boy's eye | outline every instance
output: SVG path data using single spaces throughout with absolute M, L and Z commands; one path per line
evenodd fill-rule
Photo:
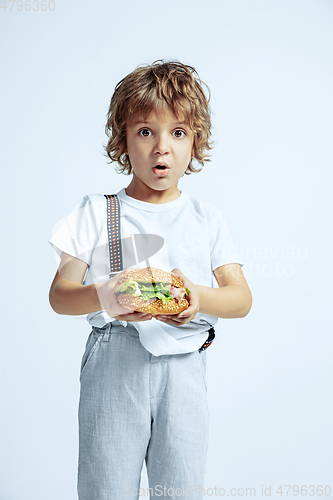
M 139 132 L 140 135 L 144 137 L 149 137 L 149 136 L 151 133 L 152 132 L 148 129 L 141 129 Z
M 173 132 L 174 136 L 178 138 L 182 138 L 185 134 L 186 135 L 185 131 L 181 130 L 182 129 L 178 129 Z

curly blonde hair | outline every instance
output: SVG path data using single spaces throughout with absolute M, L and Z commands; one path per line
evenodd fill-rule
M 150 65 L 140 66 L 120 81 L 116 86 L 109 107 L 105 132 L 109 139 L 105 149 L 107 157 L 113 162 L 118 162 L 117 170 L 119 173 L 132 174 L 132 167 L 128 157 L 125 153 L 126 149 L 126 126 L 131 123 L 136 115 L 140 114 L 146 119 L 150 113 L 166 105 L 172 109 L 177 118 L 187 122 L 194 133 L 194 157 L 199 164 L 199 168 L 194 167 L 191 160 L 185 172 L 187 174 L 200 171 L 204 165 L 210 158 L 206 152 L 212 148 L 211 135 L 211 123 L 209 102 L 210 98 L 209 88 L 204 84 L 208 90 L 208 99 L 202 87 L 203 82 L 194 68 L 176 61 L 166 62 L 162 60 L 157 60 Z

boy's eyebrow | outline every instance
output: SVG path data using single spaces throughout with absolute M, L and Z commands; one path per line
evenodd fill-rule
M 134 126 L 138 124 L 147 124 L 151 123 L 151 122 L 144 120 L 138 120 L 132 123 L 133 127 Z M 180 122 L 176 121 L 178 122 L 173 122 L 172 125 L 188 125 L 188 123 L 183 121 L 184 122 Z

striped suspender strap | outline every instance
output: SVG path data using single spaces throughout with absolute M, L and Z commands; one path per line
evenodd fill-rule
M 120 224 L 120 204 L 117 195 L 105 195 L 107 202 L 107 226 L 109 247 L 110 265 L 110 271 L 109 278 L 111 278 L 119 272 L 123 270 L 122 253 L 121 245 Z

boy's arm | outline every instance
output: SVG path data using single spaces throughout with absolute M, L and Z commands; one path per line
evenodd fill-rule
M 57 314 L 72 315 L 82 315 L 98 311 L 102 309 L 97 291 L 96 285 L 83 286 L 82 284 L 88 265 L 84 262 L 65 253 L 64 253 L 51 286 L 49 294 L 49 301 L 52 308 Z
M 250 310 L 252 305 L 252 295 L 240 266 L 239 264 L 227 264 L 214 270 L 214 275 L 220 288 L 213 288 L 191 283 L 178 269 L 174 269 L 172 273 L 178 276 L 183 280 L 184 284 L 191 292 L 189 299 L 190 304 L 189 308 L 178 315 L 170 317 L 164 316 L 159 316 L 155 318 L 177 326 L 187 323 L 195 318 L 198 312 L 209 315 L 221 318 L 240 318 L 246 316 Z
M 106 282 L 88 285 L 82 285 L 82 284 L 88 265 L 84 262 L 74 257 L 64 253 L 51 286 L 49 294 L 49 301 L 52 308 L 56 313 L 66 315 L 83 315 L 103 310 L 107 312 L 110 317 L 127 321 L 141 321 L 151 319 L 151 315 L 135 312 L 125 309 L 119 305 L 113 292 L 114 286 L 118 278 L 118 275 Z
M 240 318 L 246 316 L 252 307 L 252 295 L 243 273 L 239 264 L 226 264 L 213 271 L 219 287 L 218 289 L 197 285 L 196 287 L 199 293 L 199 312 L 221 318 Z

